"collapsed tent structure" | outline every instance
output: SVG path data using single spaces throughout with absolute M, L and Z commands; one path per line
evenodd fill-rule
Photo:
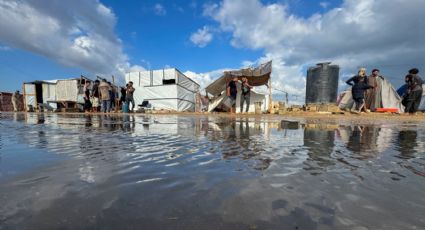
M 74 107 L 78 106 L 78 103 L 82 103 L 83 99 L 83 88 L 86 81 L 92 81 L 85 77 L 81 76 L 80 78 L 75 78 L 59 80 L 50 80 L 27 82 L 23 84 L 24 107 L 26 111 L 30 110 L 31 108 L 36 109 L 43 105 L 49 107 L 56 109 L 62 107 Z
M 270 80 L 271 82 L 272 60 L 255 68 L 249 68 L 229 71 L 225 71 L 221 77 L 217 79 L 205 88 L 207 96 L 212 96 L 211 100 L 208 107 L 208 112 L 219 110 L 229 111 L 230 107 L 226 102 L 228 101 L 226 93 L 227 84 L 236 76 L 240 81 L 244 77 L 248 79 L 249 84 L 253 86 L 261 86 L 266 85 L 269 90 L 269 94 L 263 94 L 259 93 L 254 90 L 251 90 L 250 95 L 250 103 L 248 112 L 256 112 L 255 104 L 261 107 L 256 110 L 260 109 L 263 113 L 271 108 L 271 87 Z M 240 113 L 241 85 L 239 82 L 237 85 L 238 92 L 236 100 L 236 112 Z
M 169 68 L 171 69 L 153 70 L 149 71 L 133 72 L 127 73 L 125 77 L 126 83 L 132 81 L 135 89 L 134 96 L 135 104 L 149 107 L 155 110 L 165 110 L 182 111 L 195 112 L 195 107 L 196 95 L 199 91 L 200 85 L 188 77 L 175 68 Z
M 381 87 L 381 91 L 382 105 L 381 103 L 382 108 L 397 108 L 399 114 L 404 112 L 404 107 L 401 103 L 402 99 L 394 88 L 391 84 L 390 82 L 385 79 L 382 79 Z M 340 109 L 345 110 L 349 110 L 353 109 L 354 105 L 354 100 L 352 99 L 351 88 L 351 87 L 339 95 L 339 98 L 337 103 Z

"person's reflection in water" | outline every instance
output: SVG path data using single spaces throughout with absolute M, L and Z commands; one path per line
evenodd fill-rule
M 415 150 L 417 146 L 417 131 L 413 130 L 403 130 L 399 132 L 398 137 L 398 141 L 399 141 L 398 145 L 398 149 L 400 153 L 400 158 L 407 159 L 414 158 Z
M 44 124 L 45 123 L 45 119 L 44 114 L 37 114 L 37 124 Z
M 135 119 L 134 115 L 132 115 L 124 114 L 122 118 L 123 120 L 123 130 L 126 131 L 134 131 L 135 127 Z
M 91 127 L 93 125 L 92 120 L 92 115 L 87 114 L 86 116 L 85 114 L 85 127 Z
M 358 155 L 354 156 L 359 159 L 368 159 L 376 157 L 378 153 L 378 149 L 377 142 L 380 129 L 372 126 L 354 126 L 353 128 L 347 144 L 347 149 L 351 150 L 354 153 Z
M 306 127 L 304 130 L 304 146 L 308 147 L 309 161 L 305 165 L 305 170 L 311 170 L 313 175 L 321 173 L 321 171 L 327 168 L 327 167 L 335 164 L 330 156 L 332 152 L 335 145 L 334 143 L 335 135 L 335 130 L 326 128 L 316 127 Z M 320 169 L 320 171 L 316 170 Z M 317 166 L 314 165 L 317 164 Z

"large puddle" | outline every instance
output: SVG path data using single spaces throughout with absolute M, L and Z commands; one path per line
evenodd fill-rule
M 425 229 L 425 127 L 416 125 L 382 125 L 376 126 L 309 124 L 294 125 L 258 118 L 226 118 L 202 116 L 132 116 L 33 114 L 2 114 L 0 120 L 0 229 Z

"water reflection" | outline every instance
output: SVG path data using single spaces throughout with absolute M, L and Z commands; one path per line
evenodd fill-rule
M 425 210 L 422 192 L 425 188 L 424 129 L 414 126 L 385 126 L 310 124 L 303 122 L 299 129 L 285 129 L 278 121 L 256 118 L 193 116 L 156 116 L 127 114 L 119 116 L 103 115 L 14 114 L 1 116 L 0 127 L 9 131 L 0 133 L 0 193 L 8 196 L 0 196 L 0 228 L 28 228 L 35 225 L 39 228 L 80 227 L 104 228 L 125 226 L 130 222 L 145 228 L 203 228 L 246 229 L 250 227 L 277 229 L 283 227 L 331 228 L 353 229 L 362 224 L 373 229 L 410 228 L 423 226 L 422 214 Z M 400 211 L 387 212 L 389 204 L 399 207 Z M 402 214 L 408 209 L 409 215 Z

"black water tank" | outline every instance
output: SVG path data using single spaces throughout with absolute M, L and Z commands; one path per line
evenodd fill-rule
M 325 63 L 320 63 L 315 67 L 309 67 L 307 74 L 306 97 L 306 104 L 334 103 L 336 103 L 339 77 L 339 65 L 330 65 L 330 61 Z

